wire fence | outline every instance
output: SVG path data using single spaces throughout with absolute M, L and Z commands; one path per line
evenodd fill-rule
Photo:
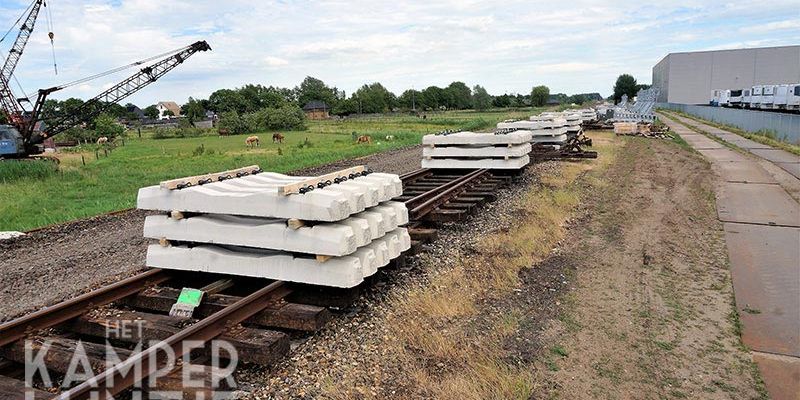
M 796 144 L 800 144 L 800 115 L 763 111 L 759 111 L 707 106 L 690 105 L 670 103 L 658 103 L 656 108 L 661 108 L 679 111 L 710 121 L 737 127 L 747 132 L 758 133 L 770 132 L 777 139 Z

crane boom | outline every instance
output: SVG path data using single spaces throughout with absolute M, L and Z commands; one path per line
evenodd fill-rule
M 10 80 L 28 41 L 34 29 L 35 23 L 44 0 L 37 0 L 32 3 L 31 9 L 21 26 L 18 34 L 5 60 L 2 70 L 0 70 L 0 105 L 6 115 L 8 120 L 15 124 L 22 123 L 24 118 L 24 111 L 12 91 L 9 84 Z
M 206 41 L 198 41 L 180 50 L 166 58 L 142 69 L 126 79 L 87 101 L 72 113 L 45 121 L 46 125 L 42 134 L 34 134 L 33 128 L 46 98 L 49 94 L 62 88 L 58 87 L 40 90 L 30 119 L 31 123 L 26 125 L 22 134 L 27 148 L 31 148 L 43 142 L 45 138 L 50 137 L 67 130 L 97 116 L 113 104 L 129 96 L 152 83 L 182 63 L 196 52 L 212 50 Z

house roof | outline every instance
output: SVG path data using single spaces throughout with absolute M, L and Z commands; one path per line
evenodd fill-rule
M 313 100 L 309 102 L 303 107 L 303 111 L 308 111 L 320 109 L 325 109 L 325 110 L 329 109 L 329 106 L 325 103 L 321 101 L 317 100 Z
M 172 112 L 176 116 L 180 115 L 180 107 L 176 102 L 172 101 L 162 101 L 158 103 L 158 106 L 161 106 Z

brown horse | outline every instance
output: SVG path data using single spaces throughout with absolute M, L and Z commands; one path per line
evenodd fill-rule
M 246 138 L 245 144 L 250 148 L 259 146 L 259 137 L 257 136 L 250 136 Z
M 272 139 L 273 143 L 281 143 L 282 145 L 282 142 L 285 137 L 280 133 L 275 133 L 272 135 Z
M 363 136 L 359 136 L 357 140 L 357 144 L 365 143 L 368 144 L 372 144 L 372 140 L 370 136 L 366 135 L 361 135 Z

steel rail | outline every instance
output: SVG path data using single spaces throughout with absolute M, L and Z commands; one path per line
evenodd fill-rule
M 438 193 L 453 186 L 458 184 L 473 175 L 477 173 L 481 174 L 488 170 L 476 170 L 466 174 L 454 179 L 425 192 L 418 195 L 405 201 L 406 206 L 410 206 L 416 203 L 423 202 L 430 197 L 434 196 Z
M 104 287 L 89 292 L 72 299 L 62 302 L 0 325 L 0 347 L 24 338 L 30 333 L 49 328 L 79 316 L 93 308 L 104 305 L 136 293 L 151 285 L 162 283 L 170 278 L 170 274 L 166 271 L 161 269 L 151 269 L 145 272 Z
M 238 301 L 226 307 L 222 310 L 196 323 L 139 353 L 87 380 L 67 391 L 60 394 L 57 398 L 61 400 L 110 399 L 118 393 L 132 386 L 135 382 L 136 374 L 132 373 L 134 366 L 141 368 L 140 378 L 144 379 L 154 372 L 151 368 L 158 366 L 157 357 L 167 347 L 171 348 L 175 355 L 180 357 L 191 348 L 184 347 L 194 341 L 207 342 L 220 335 L 228 329 L 244 321 L 263 309 L 267 306 L 275 291 L 283 287 L 286 282 L 276 281 Z
M 416 180 L 432 173 L 431 169 L 422 168 L 399 176 L 403 183 Z
M 489 169 L 479 169 L 443 185 L 419 195 L 404 202 L 408 205 L 412 205 L 416 202 L 423 201 L 421 204 L 414 206 L 409 211 L 409 215 L 412 220 L 421 218 L 448 201 L 453 197 L 467 188 L 465 187 L 489 173 Z

